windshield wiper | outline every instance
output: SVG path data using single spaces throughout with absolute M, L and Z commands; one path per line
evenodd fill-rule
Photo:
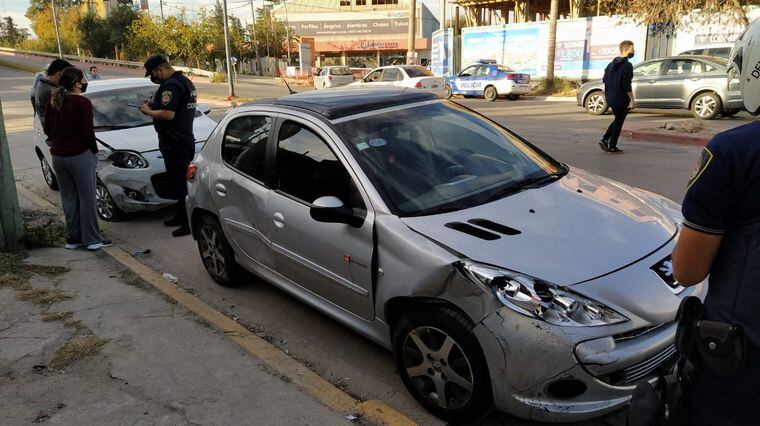
M 118 130 L 127 129 L 145 126 L 153 124 L 152 122 L 145 122 L 147 123 L 143 123 L 132 125 L 103 125 L 93 126 L 94 130 Z
M 554 181 L 566 175 L 569 171 L 566 165 L 562 170 L 549 174 L 541 176 L 522 179 L 513 184 L 499 190 L 488 197 L 483 203 L 488 203 L 503 198 L 526 189 L 533 189 Z

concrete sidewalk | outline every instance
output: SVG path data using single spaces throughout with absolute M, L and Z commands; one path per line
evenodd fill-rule
M 45 422 L 67 424 L 332 424 L 349 423 L 344 414 L 332 411 L 287 381 L 267 371 L 262 363 L 180 306 L 171 303 L 158 292 L 102 253 L 55 248 L 33 250 L 26 259 L 0 253 L 0 401 L 0 416 L 4 424 L 27 424 Z

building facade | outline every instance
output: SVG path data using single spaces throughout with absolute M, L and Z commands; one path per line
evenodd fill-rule
M 369 68 L 386 65 L 405 63 L 408 49 L 409 17 L 410 3 L 406 0 L 291 0 L 284 3 L 274 10 L 275 17 L 288 25 L 295 36 L 314 40 L 313 48 L 317 66 L 334 65 L 343 65 Z M 438 28 L 438 20 L 423 3 L 417 1 L 415 48 L 418 63 L 425 65 L 430 61 L 431 39 L 432 32 Z

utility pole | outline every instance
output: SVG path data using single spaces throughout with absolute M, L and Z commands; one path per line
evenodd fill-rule
M 554 89 L 554 73 L 556 49 L 557 22 L 558 18 L 558 0 L 551 0 L 549 29 L 548 42 L 547 68 L 546 81 L 546 87 L 549 92 Z
M 256 36 L 257 38 L 256 31 L 256 20 L 255 9 L 254 5 L 253 0 L 250 0 L 251 11 L 252 15 L 252 31 L 253 35 L 252 40 L 254 44 L 255 54 L 256 58 L 255 62 L 256 66 L 256 74 L 260 74 L 258 65 L 259 61 L 259 50 L 257 41 Z
M 441 0 L 440 3 L 440 9 L 441 7 L 440 16 L 440 30 L 444 30 L 446 27 L 445 23 L 446 17 L 446 0 Z
M 18 247 L 18 243 L 23 235 L 23 229 L 20 214 L 19 206 L 14 177 L 9 150 L 7 135 L 5 129 L 1 101 L 0 103 L 0 250 L 14 249 Z
M 283 1 L 283 5 L 285 13 L 285 18 L 286 40 L 287 56 L 288 66 L 292 65 L 291 64 L 291 56 L 290 49 L 291 45 L 290 40 L 290 30 L 287 9 L 287 0 Z
M 229 96 L 233 97 L 235 96 L 233 76 L 233 71 L 231 57 L 230 39 L 229 34 L 228 15 L 227 0 L 223 0 L 222 3 L 223 6 L 224 24 L 225 52 L 227 69 L 227 77 L 229 89 Z
M 415 64 L 415 51 L 416 29 L 416 0 L 410 0 L 409 18 L 408 31 L 408 44 L 407 61 L 408 65 Z
M 59 56 L 59 58 L 63 59 L 62 47 L 59 28 L 59 24 L 56 11 L 55 0 L 51 0 L 52 13 L 53 17 L 56 36 Z
M 164 20 L 163 4 L 163 0 L 159 0 L 160 8 L 160 13 L 161 21 L 163 24 Z

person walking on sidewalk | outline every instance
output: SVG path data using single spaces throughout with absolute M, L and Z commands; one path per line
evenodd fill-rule
M 151 81 L 159 86 L 151 101 L 144 101 L 140 109 L 142 113 L 153 118 L 154 126 L 158 135 L 160 152 L 163 156 L 172 194 L 172 198 L 177 199 L 175 216 L 163 223 L 167 226 L 180 226 L 171 233 L 176 237 L 190 234 L 189 223 L 185 205 L 185 198 L 187 194 L 187 186 L 186 175 L 188 167 L 195 154 L 195 138 L 193 132 L 193 125 L 196 108 L 196 90 L 192 82 L 181 72 L 175 70 L 162 55 L 154 55 L 144 63 L 145 77 L 150 76 Z
M 630 109 L 637 108 L 632 89 L 633 68 L 629 60 L 635 56 L 634 42 L 626 40 L 619 44 L 620 56 L 616 57 L 606 68 L 603 79 L 605 86 L 605 94 L 607 103 L 611 108 L 615 117 L 599 144 L 603 151 L 614 153 L 624 152 L 616 146 L 625 120 Z
M 58 179 L 67 232 L 65 249 L 74 249 L 84 245 L 89 250 L 97 250 L 111 245 L 110 241 L 104 239 L 100 231 L 96 212 L 97 206 L 95 191 L 96 185 L 97 147 L 93 124 L 93 108 L 90 100 L 79 95 L 87 90 L 87 81 L 83 71 L 74 67 L 68 67 L 61 71 L 59 81 L 60 87 L 52 91 L 44 118 L 44 130 L 51 142 L 52 165 Z

